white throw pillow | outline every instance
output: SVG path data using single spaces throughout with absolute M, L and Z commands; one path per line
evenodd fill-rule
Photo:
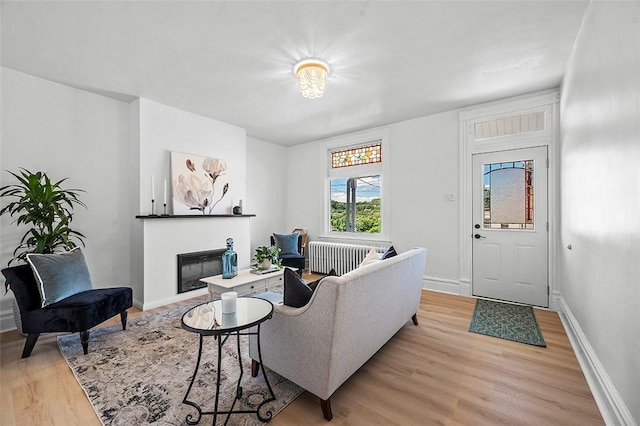
M 371 250 L 364 259 L 359 266 L 360 267 L 375 263 L 380 261 L 378 254 L 375 249 L 371 249 Z

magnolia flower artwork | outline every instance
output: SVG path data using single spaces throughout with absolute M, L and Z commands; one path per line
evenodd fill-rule
M 173 206 L 174 214 L 212 214 L 228 192 L 229 188 L 227 169 L 227 164 L 225 160 L 176 152 L 171 152 L 171 161 L 173 196 Z

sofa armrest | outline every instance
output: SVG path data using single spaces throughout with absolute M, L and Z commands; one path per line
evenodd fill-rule
M 317 288 L 308 304 L 301 308 L 297 308 L 281 305 L 274 306 L 274 311 L 271 319 L 261 324 L 261 348 L 263 365 L 324 400 L 331 396 L 326 394 L 328 380 L 327 361 L 330 355 L 335 317 L 334 312 L 334 304 L 337 287 L 328 277 Z M 250 357 L 258 361 L 257 339 L 253 335 L 250 340 Z

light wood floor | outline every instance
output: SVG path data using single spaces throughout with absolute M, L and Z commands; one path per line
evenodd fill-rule
M 599 425 L 604 424 L 557 314 L 553 312 L 536 309 L 536 315 L 548 346 L 541 348 L 470 333 L 468 329 L 475 299 L 424 291 L 418 316 L 420 324 L 416 327 L 409 321 L 377 354 L 332 395 L 333 425 L 498 425 Z M 0 334 L 0 384 L 1 388 L 0 425 L 100 425 L 98 418 L 60 353 L 54 335 L 42 335 L 29 359 L 20 359 L 24 338 L 14 331 Z M 308 425 L 325 424 L 317 398 L 305 392 L 272 420 L 271 425 Z M 130 312 L 130 318 L 148 315 L 151 311 L 140 312 L 134 308 Z M 104 325 L 118 324 L 118 319 L 112 319 Z M 204 417 L 202 424 L 210 423 L 210 417 Z

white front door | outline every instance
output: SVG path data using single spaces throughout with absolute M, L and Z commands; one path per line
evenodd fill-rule
M 547 166 L 547 147 L 531 148 L 485 153 L 473 155 L 473 239 L 472 262 L 473 270 L 472 291 L 473 295 L 539 306 L 548 307 L 548 257 Z

